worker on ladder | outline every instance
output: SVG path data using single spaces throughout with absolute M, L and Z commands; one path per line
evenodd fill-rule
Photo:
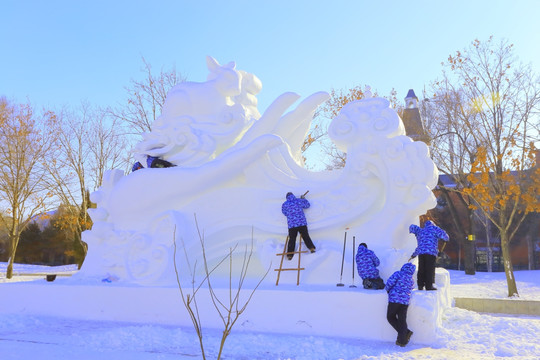
M 291 191 L 286 194 L 286 200 L 282 205 L 282 212 L 287 218 L 289 237 L 287 253 L 288 261 L 293 258 L 296 245 L 296 238 L 298 233 L 300 233 L 303 240 L 306 245 L 313 254 L 316 250 L 316 249 L 308 233 L 307 222 L 304 212 L 304 209 L 310 208 L 310 203 L 305 197 L 306 193 L 297 198 Z

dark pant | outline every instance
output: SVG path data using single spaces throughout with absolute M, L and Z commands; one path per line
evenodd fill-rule
M 159 159 L 160 158 L 156 158 L 152 160 L 150 167 L 153 168 L 164 168 L 172 167 L 177 166 L 165 160 Z
M 384 289 L 385 287 L 384 281 L 379 277 L 377 278 L 369 278 L 363 279 L 363 285 L 364 289 L 376 289 L 374 290 Z
M 398 335 L 397 339 L 400 344 L 405 344 L 408 332 L 409 332 L 406 321 L 407 315 L 408 305 L 397 303 L 393 303 L 389 302 L 387 309 L 387 319 L 391 326 L 397 331 Z
M 435 270 L 436 256 L 427 254 L 420 254 L 418 257 L 418 267 L 417 280 L 418 288 L 421 289 L 425 288 L 430 290 L 433 286 L 435 275 Z
M 296 240 L 297 235 L 299 232 L 305 244 L 308 248 L 308 249 L 312 249 L 315 248 L 315 247 L 309 235 L 308 230 L 306 225 L 302 226 L 290 228 L 289 229 L 289 235 L 288 248 L 287 252 L 295 252 Z

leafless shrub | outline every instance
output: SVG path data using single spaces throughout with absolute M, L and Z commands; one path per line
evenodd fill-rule
M 214 266 L 210 269 L 207 259 L 204 240 L 204 234 L 201 233 L 195 216 L 195 220 L 202 252 L 202 257 L 204 269 L 204 278 L 198 282 L 195 277 L 197 265 L 196 260 L 193 267 L 189 264 L 189 259 L 184 242 L 182 241 L 187 268 L 190 272 L 191 278 L 191 291 L 188 293 L 182 284 L 176 260 L 176 253 L 177 249 L 176 240 L 176 227 L 174 234 L 174 267 L 178 286 L 182 299 L 184 305 L 188 312 L 198 337 L 203 359 L 206 359 L 203 338 L 203 329 L 196 295 L 205 283 L 206 284 L 214 307 L 222 321 L 224 327 L 217 359 L 220 360 L 226 339 L 231 332 L 232 328 L 251 300 L 255 292 L 267 275 L 270 269 L 270 265 L 266 272 L 251 291 L 246 300 L 242 302 L 240 298 L 240 294 L 246 277 L 253 252 L 253 231 L 252 229 L 251 246 L 249 249 L 245 246 L 240 272 L 238 276 L 237 283 L 233 283 L 233 255 L 235 252 L 238 244 L 229 249 L 229 253 L 225 256 Z M 229 294 L 228 299 L 220 299 L 217 294 L 213 285 L 211 275 L 222 265 L 228 261 L 229 265 Z

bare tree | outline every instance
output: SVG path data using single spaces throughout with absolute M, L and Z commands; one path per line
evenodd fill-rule
M 192 269 L 184 245 L 185 263 L 191 275 L 191 292 L 187 293 L 182 284 L 181 279 L 176 260 L 176 253 L 177 249 L 176 240 L 176 236 L 174 236 L 174 267 L 176 274 L 177 282 L 184 306 L 186 307 L 198 337 L 203 359 L 206 359 L 203 337 L 203 326 L 201 321 L 197 299 L 197 295 L 200 289 L 206 284 L 211 300 L 218 315 L 221 319 L 224 327 L 217 358 L 219 360 L 221 357 L 225 342 L 233 327 L 250 302 L 255 292 L 267 275 L 270 269 L 270 266 L 264 275 L 257 284 L 251 291 L 246 299 L 242 302 L 240 296 L 248 270 L 253 250 L 253 236 L 250 250 L 246 247 L 243 254 L 243 259 L 238 277 L 236 288 L 233 284 L 233 256 L 235 253 L 237 245 L 229 249 L 229 253 L 218 262 L 214 267 L 210 268 L 207 259 L 204 241 L 204 236 L 200 232 L 196 218 L 195 219 L 202 251 L 202 257 L 205 275 L 201 281 L 197 282 L 195 275 L 197 271 L 197 263 L 195 262 Z M 212 283 L 212 273 L 227 261 L 229 264 L 229 295 L 227 300 L 220 299 Z
M 142 57 L 144 78 L 141 80 L 132 80 L 130 85 L 125 88 L 128 95 L 126 103 L 115 108 L 108 108 L 107 113 L 120 123 L 125 124 L 130 135 L 138 135 L 150 131 L 152 125 L 160 114 L 168 91 L 175 85 L 186 80 L 185 77 L 178 73 L 175 68 L 165 71 L 162 70 L 157 76 L 152 71 L 152 66 Z
M 49 181 L 49 187 L 63 205 L 62 216 L 57 219 L 57 224 L 73 231 L 81 242 L 80 234 L 91 227 L 92 223 L 87 211 L 90 206 L 89 192 L 98 188 L 101 184 L 104 171 L 117 166 L 125 166 L 128 153 L 114 121 L 107 123 L 104 113 L 94 108 L 87 103 L 82 103 L 80 107 L 73 110 L 65 108 L 59 112 L 56 131 L 57 135 L 57 145 L 50 155 L 51 160 L 46 163 L 50 174 Z
M 422 116 L 422 120 L 430 141 L 430 148 L 432 157 L 440 172 L 446 175 L 451 181 L 450 187 L 439 181 L 439 187 L 447 199 L 448 204 L 454 225 L 459 235 L 457 240 L 465 253 L 464 261 L 465 273 L 469 275 L 475 275 L 475 249 L 472 234 L 473 234 L 474 212 L 470 207 L 472 199 L 460 190 L 470 185 L 467 179 L 470 169 L 470 164 L 474 161 L 476 150 L 476 145 L 471 134 L 467 129 L 464 121 L 457 119 L 467 119 L 471 124 L 475 121 L 470 117 L 474 116 L 463 105 L 463 94 L 453 88 L 448 79 L 443 79 L 432 84 L 432 88 L 435 93 L 429 98 L 424 90 L 425 99 L 421 103 L 420 109 Z M 453 184 L 460 184 L 455 188 Z M 467 216 L 460 216 L 462 212 Z
M 534 124 L 538 124 L 538 107 L 540 103 L 540 82 L 529 66 L 519 63 L 513 53 L 513 46 L 505 40 L 496 43 L 490 37 L 485 43 L 475 39 L 467 49 L 450 56 L 444 66 L 443 79 L 433 83 L 431 101 L 437 103 L 439 113 L 433 117 L 432 133 L 438 133 L 438 143 L 432 145 L 437 154 L 436 164 L 450 174 L 455 174 L 456 190 L 471 198 L 470 209 L 481 211 L 499 232 L 509 296 L 518 295 L 508 246 L 527 213 L 540 210 L 537 196 L 540 185 L 540 171 L 531 170 L 535 151 Z
M 94 191 L 102 185 L 104 172 L 109 169 L 122 168 L 129 172 L 129 169 L 131 155 L 128 140 L 123 134 L 125 133 L 122 126 L 117 119 L 108 117 L 105 111 L 101 110 L 96 110 L 91 118 L 88 134 L 88 149 L 90 152 L 90 174 L 91 182 Z
M 36 215 L 51 209 L 50 199 L 51 195 L 47 189 L 45 161 L 48 153 L 55 143 L 55 129 L 56 115 L 50 111 L 38 116 L 29 104 L 15 105 L 2 98 L 0 104 L 0 201 L 6 205 L 6 216 L 0 217 L 8 231 L 9 241 L 9 257 L 6 277 L 11 279 L 13 272 L 13 264 L 21 233 Z

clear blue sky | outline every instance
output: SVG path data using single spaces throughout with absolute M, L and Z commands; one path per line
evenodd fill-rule
M 280 0 L 264 1 L 197 1 L 75 0 L 3 0 L 0 6 L 0 95 L 21 102 L 29 100 L 35 105 L 53 107 L 64 105 L 78 105 L 82 99 L 97 105 L 113 105 L 125 99 L 125 87 L 132 78 L 141 78 L 142 55 L 156 71 L 173 67 L 193 81 L 204 81 L 207 75 L 205 57 L 210 54 L 223 64 L 234 59 L 238 68 L 257 74 L 263 84 L 263 91 L 258 95 L 261 113 L 279 94 L 292 90 L 305 97 L 316 91 L 345 88 L 367 84 L 384 96 L 395 87 L 401 100 L 411 87 L 421 96 L 422 88 L 441 74 L 441 63 L 451 54 L 466 47 L 476 38 L 484 40 L 493 34 L 497 39 L 505 38 L 512 42 L 521 61 L 532 64 L 535 71 L 540 74 L 540 1 L 455 0 L 451 1 L 315 1 Z

